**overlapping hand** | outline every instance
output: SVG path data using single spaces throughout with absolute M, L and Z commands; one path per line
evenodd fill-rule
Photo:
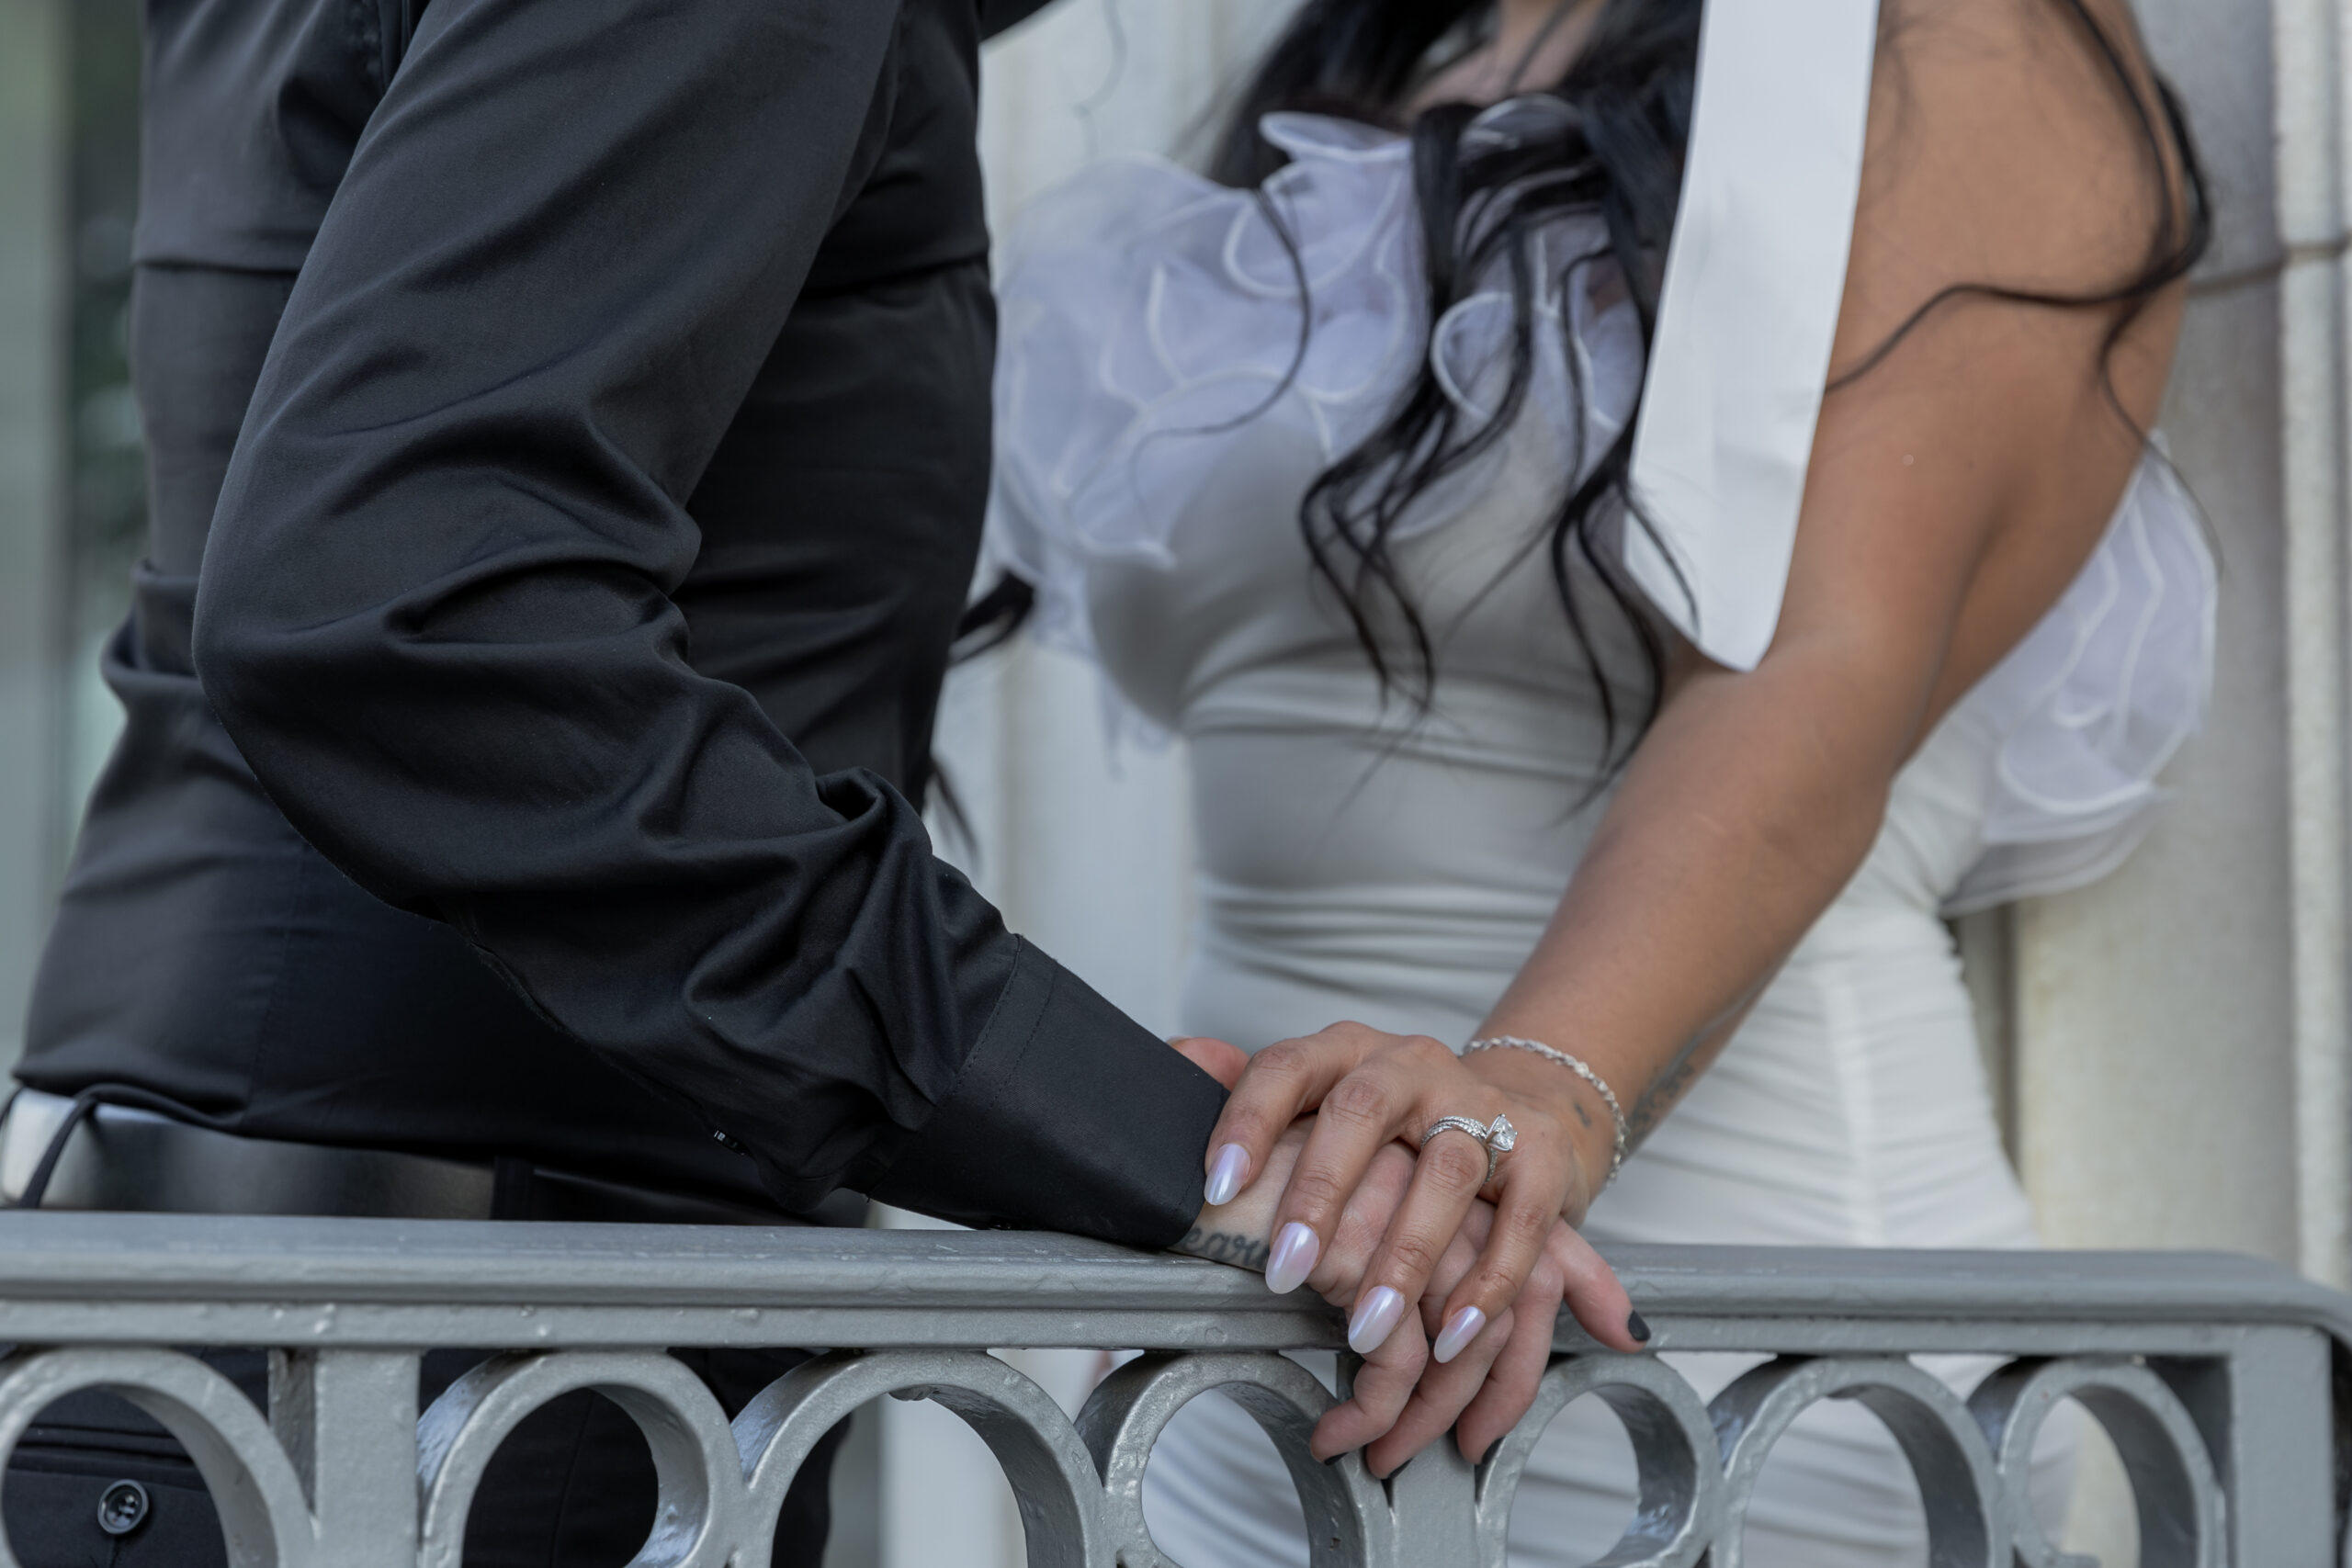
M 1288 1116 L 1261 1147 L 1249 1149 L 1250 1178 L 1225 1205 L 1207 1208 L 1183 1250 L 1266 1270 L 1277 1290 L 1304 1283 L 1351 1314 L 1351 1343 L 1364 1357 L 1350 1398 L 1318 1424 L 1312 1446 L 1320 1459 L 1362 1447 L 1373 1472 L 1385 1476 L 1453 1427 L 1460 1450 L 1474 1462 L 1527 1411 L 1549 1359 L 1555 1324 L 1564 1303 L 1596 1340 L 1632 1352 L 1646 1334 L 1613 1271 L 1554 1208 L 1530 1247 L 1514 1250 L 1498 1276 L 1491 1254 L 1497 1208 L 1476 1195 L 1485 1175 L 1485 1156 L 1470 1139 L 1442 1138 L 1418 1156 L 1393 1133 L 1336 1139 L 1313 1113 Z M 1295 1071 L 1307 1064 L 1336 1084 L 1360 1065 L 1373 1031 L 1338 1042 L 1301 1042 L 1251 1084 L 1250 1058 L 1223 1041 L 1180 1040 L 1178 1049 L 1238 1092 L 1211 1147 L 1216 1149 L 1295 1097 L 1307 1111 L 1328 1099 Z M 1458 1207 L 1430 1201 L 1430 1155 L 1457 1144 L 1477 1156 L 1478 1170 Z M 1468 1325 L 1450 1303 L 1466 1285 L 1496 1306 Z M 1302 1161 L 1319 1155 L 1324 1164 L 1309 1204 L 1299 1179 Z M 1306 1224 L 1314 1245 L 1281 1247 L 1278 1233 Z M 1462 1172 L 1449 1168 L 1439 1179 L 1458 1192 Z M 1431 1351 L 1453 1327 L 1443 1361 Z

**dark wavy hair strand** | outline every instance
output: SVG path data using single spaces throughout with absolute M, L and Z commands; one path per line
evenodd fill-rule
M 1228 186 L 1255 189 L 1288 160 L 1259 130 L 1263 116 L 1283 110 L 1329 114 L 1394 129 L 1409 138 L 1430 322 L 1504 272 L 1514 299 L 1507 378 L 1492 412 L 1472 420 L 1444 393 L 1427 360 L 1377 431 L 1320 475 L 1302 502 L 1298 521 L 1317 574 L 1335 592 L 1384 691 L 1400 693 L 1425 712 L 1436 690 L 1437 649 L 1392 549 L 1396 532 L 1423 495 L 1503 440 L 1523 407 L 1534 372 L 1537 291 L 1585 286 L 1589 268 L 1611 267 L 1636 311 L 1645 353 L 1651 344 L 1691 121 L 1702 0 L 1608 0 L 1567 73 L 1532 95 L 1555 110 L 1545 137 L 1464 138 L 1477 108 L 1440 103 L 1407 121 L 1401 111 L 1419 84 L 1481 43 L 1494 16 L 1493 0 L 1306 0 L 1231 105 L 1208 172 Z M 1562 611 L 1599 688 L 1612 767 L 1653 716 L 1668 652 L 1657 621 L 1621 563 L 1623 529 L 1647 526 L 1629 481 L 1634 421 L 1593 462 L 1577 453 L 1577 480 L 1542 534 Z M 1928 300 L 1830 389 L 1852 386 L 1935 310 L 1963 295 L 2051 309 L 2114 309 L 2103 359 L 2157 294 L 2188 274 L 2211 244 L 2211 220 L 2205 179 L 2177 97 L 2157 78 L 2154 106 L 2134 80 L 2132 51 L 2079 0 L 2049 0 L 2078 29 L 2134 117 L 2161 194 L 2157 220 L 2141 272 L 2112 288 L 2071 296 L 1985 283 L 1953 285 Z M 1600 660 L 1595 614 L 1615 616 L 1641 649 L 1647 697 L 1640 714 L 1621 713 L 1619 691 Z M 1607 232 L 1606 249 L 1567 258 L 1557 277 L 1534 276 L 1540 231 L 1567 214 L 1597 215 Z M 975 604 L 963 628 L 966 650 L 996 646 L 1026 616 L 1034 595 L 1011 581 Z M 1589 604 L 1571 563 L 1581 560 L 1607 601 Z M 2167 175 L 2167 150 L 2177 159 L 2181 192 Z M 1301 320 L 1312 317 L 1301 270 Z

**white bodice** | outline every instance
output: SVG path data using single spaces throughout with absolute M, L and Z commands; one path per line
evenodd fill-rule
M 1377 426 L 1427 351 L 1448 394 L 1474 414 L 1497 394 L 1510 301 L 1498 287 L 1425 323 L 1406 143 L 1387 132 L 1317 116 L 1281 115 L 1266 130 L 1294 159 L 1257 198 L 1150 159 L 1103 164 L 1035 205 L 1007 246 L 999 389 L 999 479 L 991 547 L 1041 587 L 1040 635 L 1101 660 L 1132 716 L 1191 741 L 1195 766 L 1318 813 L 1313 832 L 1266 824 L 1264 848 L 1218 854 L 1232 828 L 1203 822 L 1208 888 L 1246 866 L 1292 886 L 1360 887 L 1366 856 L 1430 857 L 1415 890 L 1441 901 L 1460 897 L 1473 846 L 1428 840 L 1492 836 L 1503 888 L 1558 895 L 1584 832 L 1573 823 L 1600 769 L 1599 690 L 1569 639 L 1541 545 L 1552 507 L 1632 417 L 1643 366 L 1630 306 L 1611 303 L 1607 265 L 1567 265 L 1602 249 L 1596 224 L 1566 220 L 1545 233 L 1533 381 L 1525 414 L 1495 450 L 1425 498 L 1397 536 L 1397 554 L 1440 648 L 1437 711 L 1416 725 L 1380 698 L 1363 653 L 1307 561 L 1297 507 L 1313 478 Z M 2058 607 L 1962 702 L 1951 725 L 1989 749 L 1991 781 L 1971 844 L 1955 849 L 1929 904 L 1955 910 L 2081 884 L 2119 863 L 2153 820 L 2158 771 L 2200 719 L 2210 675 L 2214 575 L 2198 516 L 2158 453 L 2137 474 L 2098 553 Z M 1413 793 L 1404 774 L 1427 768 L 1477 808 L 1399 847 L 1374 829 L 1345 854 L 1329 802 Z M 1604 662 L 1632 679 L 1639 660 L 1604 610 Z M 1275 736 L 1282 766 L 1241 763 L 1234 737 Z M 1301 333 L 1300 275 L 1312 313 Z

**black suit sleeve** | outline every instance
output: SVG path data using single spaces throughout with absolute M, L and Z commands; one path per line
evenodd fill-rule
M 934 858 L 914 808 L 871 773 L 817 776 L 744 690 L 695 673 L 673 594 L 697 554 L 686 498 L 770 348 L 842 199 L 891 45 L 896 6 L 863 0 L 436 0 L 359 145 L 293 291 L 233 457 L 209 544 L 197 613 L 196 659 L 208 695 L 269 794 L 307 838 L 381 899 L 453 923 L 540 1012 L 751 1149 L 780 1200 L 802 1204 L 842 1184 L 971 1223 L 1037 1224 L 1153 1246 L 1180 1236 L 1201 1200 L 1201 1147 L 1223 1096 L 1213 1082 L 1012 935 L 963 879 Z

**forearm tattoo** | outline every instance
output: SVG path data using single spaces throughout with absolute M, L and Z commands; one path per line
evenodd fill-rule
M 1707 1037 L 1701 1035 L 1688 1042 L 1637 1097 L 1627 1116 L 1627 1144 L 1629 1150 L 1640 1147 L 1684 1094 L 1702 1068 L 1698 1055 Z
M 1261 1272 L 1264 1271 L 1269 1253 L 1269 1245 L 1265 1240 L 1242 1234 L 1215 1229 L 1196 1224 L 1173 1249 L 1178 1252 Z
M 1720 1016 L 1688 1039 L 1635 1100 L 1627 1116 L 1627 1144 L 1629 1150 L 1640 1147 L 1720 1051 L 1778 970 L 1777 966 L 1759 978 Z

